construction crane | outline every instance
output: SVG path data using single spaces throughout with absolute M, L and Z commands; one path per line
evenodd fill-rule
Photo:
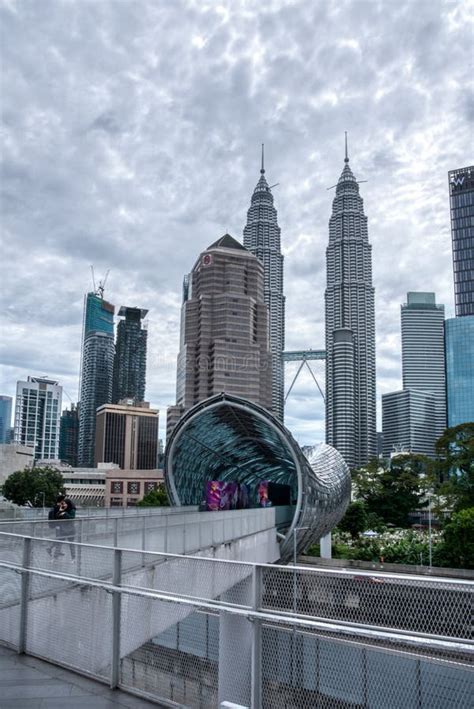
M 96 285 L 93 265 L 90 265 L 91 272 L 93 285 L 94 293 L 102 298 L 103 298 L 105 287 L 109 273 L 110 273 L 110 269 L 107 270 L 103 280 L 99 282 L 97 287 Z

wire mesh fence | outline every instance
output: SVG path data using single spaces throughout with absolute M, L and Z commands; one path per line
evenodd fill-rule
M 378 619 L 355 613 L 350 616 L 351 626 L 339 622 L 350 596 L 349 609 L 359 608 L 354 599 L 359 579 L 339 573 L 316 573 L 305 570 L 115 549 L 44 539 L 19 539 L 13 535 L 0 535 L 0 640 L 13 647 L 92 676 L 141 695 L 200 709 L 219 706 L 225 700 L 249 707 L 427 707 L 469 707 L 474 688 L 472 667 L 473 645 L 468 636 L 467 608 L 472 611 L 472 584 L 409 580 L 391 617 L 393 630 L 372 628 Z M 409 634 L 412 612 L 409 593 L 416 599 L 418 613 L 436 614 L 426 629 L 437 632 L 436 619 L 450 629 L 450 640 L 438 639 L 442 632 Z M 385 585 L 374 582 L 369 599 L 362 594 L 364 608 L 386 605 L 387 599 Z M 428 592 L 427 599 L 437 594 L 448 606 L 441 615 L 427 605 L 424 611 L 419 597 Z M 64 553 L 55 559 L 51 544 L 58 545 Z M 453 590 L 463 598 L 456 604 L 451 603 Z M 339 600 L 328 607 L 328 597 Z M 326 615 L 320 611 L 325 602 Z

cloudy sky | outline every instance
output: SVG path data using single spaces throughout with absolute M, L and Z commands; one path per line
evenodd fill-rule
M 378 403 L 381 394 L 401 387 L 399 308 L 409 290 L 434 290 L 449 316 L 454 315 L 447 175 L 447 170 L 472 163 L 472 5 L 466 0 L 267 0 L 152 0 L 5 0 L 1 1 L 2 225 L 0 393 L 14 396 L 16 381 L 30 374 L 56 377 L 65 388 L 64 405 L 77 399 L 83 296 L 91 288 L 90 263 L 99 279 L 110 269 L 105 295 L 110 302 L 148 308 L 149 348 L 147 398 L 164 412 L 174 398 L 182 278 L 201 251 L 226 231 L 241 240 L 251 194 L 259 176 L 260 143 L 265 141 L 267 177 L 274 190 L 285 257 L 285 288 L 287 307 L 287 349 L 324 347 L 325 251 L 334 185 L 343 167 L 344 130 L 348 130 L 351 167 L 359 180 L 369 222 L 376 300 Z M 287 402 L 286 424 L 302 444 L 324 439 L 324 408 L 309 373 L 301 377 Z M 298 365 L 287 365 L 288 386 Z M 315 363 L 314 372 L 323 381 L 323 365 Z

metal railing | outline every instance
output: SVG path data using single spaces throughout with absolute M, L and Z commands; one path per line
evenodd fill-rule
M 152 507 L 89 507 L 77 506 L 76 511 L 76 517 L 134 517 L 158 514 L 171 514 L 180 509 L 175 507 L 164 507 L 162 508 Z M 5 522 L 37 520 L 42 520 L 47 519 L 49 508 L 28 508 L 14 506 L 16 507 L 0 507 L 0 523 Z M 190 506 L 186 508 L 193 511 L 198 511 L 198 506 Z
M 338 621 L 341 603 L 332 606 L 332 616 L 295 615 L 272 602 L 278 573 L 284 598 L 290 572 L 296 571 L 300 591 L 307 581 L 308 569 L 280 567 L 98 547 L 61 542 L 66 557 L 58 564 L 48 558 L 47 539 L 17 538 L 10 540 L 16 559 L 0 560 L 0 641 L 7 645 L 164 704 L 210 709 L 226 701 L 259 708 L 368 706 L 372 707 L 469 707 L 474 692 L 472 665 L 474 649 L 466 617 L 464 625 L 453 619 L 452 630 L 458 632 L 449 638 L 401 627 L 407 603 L 406 596 L 397 603 L 398 626 L 388 628 L 355 620 Z M 331 590 L 352 588 L 360 582 L 351 574 L 309 571 L 313 589 L 320 588 L 320 597 L 328 598 L 327 577 L 331 576 Z M 466 613 L 472 609 L 472 583 L 429 580 L 442 606 L 453 589 L 466 596 Z M 373 581 L 371 603 L 387 601 L 377 595 L 382 585 Z M 76 573 L 79 550 L 88 576 Z M 75 547 L 75 561 L 69 564 L 69 548 Z M 424 587 L 415 579 L 415 594 Z M 393 582 L 404 581 L 394 575 Z

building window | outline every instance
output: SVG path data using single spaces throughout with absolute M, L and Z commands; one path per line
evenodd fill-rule
M 158 485 L 158 483 L 153 481 L 146 481 L 144 484 L 144 488 L 145 494 L 157 489 Z
M 111 494 L 122 494 L 123 492 L 123 482 L 117 481 L 112 481 L 111 484 Z
M 128 494 L 134 495 L 138 495 L 140 492 L 140 485 L 139 481 L 129 481 L 127 484 L 127 490 Z

